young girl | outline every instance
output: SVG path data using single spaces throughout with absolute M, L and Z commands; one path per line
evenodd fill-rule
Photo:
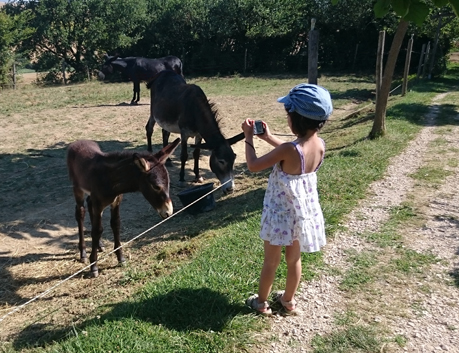
M 325 88 L 315 85 L 302 83 L 296 86 L 284 97 L 279 98 L 278 102 L 283 103 L 286 111 L 288 124 L 291 130 L 298 138 L 292 142 L 285 142 L 272 135 L 267 124 L 262 122 L 265 132 L 257 136 L 274 147 L 272 151 L 258 158 L 253 144 L 254 120 L 248 119 L 242 123 L 246 146 L 245 150 L 248 169 L 253 172 L 261 171 L 274 165 L 269 180 L 263 203 L 260 237 L 264 240 L 264 262 L 260 277 L 258 293 L 248 298 L 246 304 L 261 314 L 269 316 L 272 312 L 268 301 L 277 268 L 280 262 L 282 247 L 285 246 L 285 254 L 287 266 L 286 290 L 273 293 L 273 303 L 280 303 L 286 314 L 296 314 L 296 303 L 294 296 L 301 278 L 301 252 L 316 252 L 326 244 L 323 216 L 318 197 L 316 172 L 323 161 L 325 149 L 324 141 L 318 137 L 318 133 L 333 110 L 330 94 Z

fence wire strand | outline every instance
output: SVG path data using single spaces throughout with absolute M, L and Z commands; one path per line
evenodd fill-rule
M 231 179 L 216 187 L 212 190 L 197 199 L 186 206 L 177 211 L 167 218 L 164 219 L 154 225 L 126 242 L 120 246 L 102 255 L 98 260 L 91 263 L 76 272 L 52 286 L 40 294 L 32 298 L 26 302 L 16 307 L 12 310 L 0 318 L 0 323 L 9 316 L 17 312 L 25 307 L 31 303 L 45 296 L 51 292 L 56 288 L 84 271 L 89 268 L 94 264 L 120 249 L 126 246 L 135 240 L 149 232 L 160 225 L 176 216 L 185 210 L 209 195 L 213 193 L 225 185 L 233 179 Z

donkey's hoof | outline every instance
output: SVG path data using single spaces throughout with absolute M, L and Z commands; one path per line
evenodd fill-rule
M 84 264 L 88 263 L 88 259 L 86 257 L 84 258 L 80 258 L 80 262 Z
M 124 258 L 120 260 L 119 259 L 118 266 L 122 267 L 126 266 L 126 261 Z
M 194 182 L 197 183 L 203 183 L 204 179 L 204 178 L 200 176 L 200 177 L 195 179 Z
M 99 275 L 99 271 L 97 270 L 93 271 L 91 271 L 91 277 L 93 278 L 97 278 Z

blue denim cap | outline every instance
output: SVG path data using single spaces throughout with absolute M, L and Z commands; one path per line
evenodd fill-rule
M 330 93 L 324 88 L 320 86 L 312 84 L 301 83 L 291 89 L 288 95 L 278 98 L 278 102 L 283 103 L 288 112 L 295 112 L 307 118 L 315 120 L 327 120 L 333 111 L 333 108 Z

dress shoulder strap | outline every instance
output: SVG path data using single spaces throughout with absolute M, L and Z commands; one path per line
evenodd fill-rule
M 299 154 L 301 162 L 301 173 L 304 174 L 305 172 L 305 161 L 303 152 L 301 148 L 296 141 L 293 141 L 292 143 L 295 147 Z

